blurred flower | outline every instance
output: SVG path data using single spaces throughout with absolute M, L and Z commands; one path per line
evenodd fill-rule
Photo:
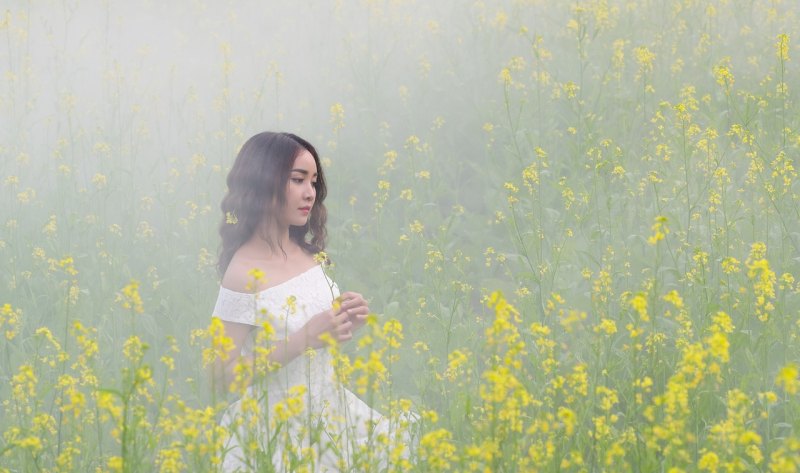
M 132 310 L 134 312 L 139 313 L 143 313 L 143 302 L 139 293 L 139 282 L 136 280 L 131 280 L 128 284 L 123 287 L 116 297 L 116 302 L 120 303 L 123 308 Z
M 793 363 L 790 363 L 781 368 L 776 377 L 775 381 L 776 385 L 782 388 L 787 394 L 794 395 L 800 390 L 800 369 L 798 369 L 797 365 Z

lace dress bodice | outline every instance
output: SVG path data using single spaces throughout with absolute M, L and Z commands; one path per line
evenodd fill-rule
M 226 442 L 222 470 L 229 473 L 259 471 L 289 471 L 292 457 L 311 454 L 314 472 L 337 472 L 359 455 L 371 455 L 379 435 L 389 438 L 409 432 L 392 426 L 389 421 L 335 379 L 331 353 L 326 347 L 299 356 L 276 371 L 268 373 L 266 382 L 249 387 L 242 398 L 229 405 L 219 422 L 230 435 Z M 268 321 L 274 331 L 273 340 L 284 339 L 300 329 L 315 315 L 331 308 L 334 298 L 339 297 L 339 289 L 320 266 L 315 266 L 295 277 L 255 294 L 240 293 L 221 287 L 213 314 L 224 321 L 255 326 L 242 348 L 242 354 L 252 354 L 256 343 L 262 343 L 256 335 Z M 282 427 L 273 425 L 267 418 L 279 404 L 292 397 L 292 387 L 304 386 L 303 413 Z M 250 401 L 255 399 L 269 411 L 253 411 Z M 271 467 L 262 464 L 264 457 L 271 459 Z M 402 443 L 409 443 L 404 436 Z
M 263 330 L 263 323 L 268 322 L 273 327 L 275 340 L 281 340 L 298 331 L 315 315 L 331 308 L 333 299 L 340 295 L 338 287 L 325 273 L 321 265 L 317 265 L 284 282 L 253 294 L 237 292 L 221 287 L 213 314 L 225 321 L 255 326 L 242 347 L 242 355 L 251 355 L 259 330 Z M 276 400 L 282 397 L 288 389 L 296 385 L 308 385 L 311 378 L 313 384 L 309 386 L 312 399 L 318 399 L 326 394 L 322 388 L 331 387 L 333 372 L 330 353 L 327 349 L 316 350 L 313 358 L 306 355 L 299 356 L 276 372 L 268 384 L 270 400 Z

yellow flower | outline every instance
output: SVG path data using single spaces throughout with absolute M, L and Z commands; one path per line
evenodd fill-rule
M 321 251 L 313 255 L 313 257 L 314 261 L 318 264 L 323 264 L 328 262 L 328 256 L 326 252 L 322 251 Z
M 713 473 L 716 472 L 719 466 L 719 458 L 716 453 L 712 452 L 705 452 L 698 462 L 698 468 L 701 470 L 705 470 Z
M 663 300 L 672 304 L 675 308 L 680 309 L 684 306 L 683 300 L 680 295 L 676 290 L 673 290 L 668 293 L 662 297 Z
M 384 153 L 385 161 L 379 169 L 379 174 L 384 175 L 389 171 L 395 169 L 395 163 L 398 156 L 397 152 L 393 150 L 390 150 Z M 351 197 L 351 201 L 350 205 L 354 205 L 354 197 Z
M 712 331 L 720 331 L 726 333 L 732 333 L 733 329 L 735 328 L 729 315 L 724 312 L 720 311 L 713 316 L 712 322 L 713 320 Z
M 763 454 L 759 446 L 755 444 L 751 444 L 745 448 L 745 452 L 752 460 L 754 464 L 759 464 L 764 460 Z
M 748 277 L 753 283 L 753 289 L 756 300 L 756 314 L 761 322 L 767 322 L 770 313 L 774 308 L 772 301 L 775 297 L 775 286 L 777 278 L 775 273 L 770 268 L 769 261 L 765 258 L 766 252 L 766 245 L 761 242 L 756 242 L 751 247 L 751 252 L 746 262 L 748 270 Z
M 384 325 L 382 331 L 382 335 L 385 339 L 388 347 L 395 348 L 400 348 L 401 344 L 400 341 L 404 339 L 403 332 L 403 327 L 401 322 L 396 319 L 389 319 Z M 368 324 L 377 323 L 377 317 L 373 314 L 369 314 L 367 321 Z
M 284 306 L 288 311 L 288 312 L 291 316 L 297 312 L 297 300 L 296 296 L 292 295 L 291 295 L 289 296 L 288 296 L 285 302 L 285 306 Z
M 532 163 L 525 168 L 522 173 L 523 184 L 525 185 L 531 195 L 534 191 L 534 187 L 540 183 L 539 171 L 539 167 L 538 163 Z
M 775 380 L 776 385 L 783 388 L 786 393 L 792 395 L 796 394 L 800 388 L 800 380 L 797 379 L 800 374 L 800 371 L 795 363 L 789 363 L 780 370 Z
M 183 462 L 181 449 L 176 447 L 177 448 L 165 448 L 159 451 L 157 457 L 156 462 L 159 466 L 159 471 L 165 473 L 179 473 L 187 470 L 186 466 Z
M 657 216 L 654 223 L 651 228 L 653 235 L 648 238 L 648 243 L 651 245 L 655 245 L 659 241 L 664 239 L 666 235 L 670 233 L 669 229 L 667 225 L 667 218 L 664 216 Z
M 19 177 L 14 175 L 8 175 L 4 181 L 4 185 L 6 186 L 10 186 L 15 187 L 19 184 Z
M 15 441 L 14 444 L 19 447 L 25 449 L 29 449 L 35 452 L 42 450 L 43 446 L 40 438 L 36 436 L 30 436 Z
M 51 215 L 47 224 L 43 228 L 42 232 L 48 236 L 52 237 L 56 235 L 57 231 L 57 220 L 55 215 Z
M 562 85 L 562 87 L 568 99 L 569 98 L 575 98 L 580 89 L 580 87 L 572 81 L 568 81 L 568 82 Z
M 107 181 L 107 177 L 101 173 L 97 173 L 92 177 L 91 181 L 96 187 L 98 189 L 102 189 L 106 187 Z
M 258 282 L 263 280 L 264 278 L 264 273 L 261 269 L 257 268 L 253 268 L 249 270 L 247 274 L 251 277 L 253 281 Z
M 420 456 L 422 460 L 426 462 L 430 471 L 444 471 L 449 470 L 451 466 L 451 462 L 457 460 L 456 448 L 452 441 L 452 435 L 447 429 L 438 429 L 427 433 L 420 438 Z
M 709 353 L 716 358 L 726 364 L 729 360 L 729 349 L 730 343 L 724 333 L 717 331 L 705 340 L 709 347 Z
M 727 257 L 722 260 L 721 265 L 724 273 L 727 274 L 737 273 L 741 270 L 740 263 L 736 258 L 732 257 Z
M 787 33 L 783 33 L 778 35 L 776 44 L 775 45 L 776 49 L 776 53 L 780 61 L 783 62 L 789 61 L 789 37 Z
M 569 436 L 573 434 L 576 426 L 577 418 L 576 414 L 570 409 L 561 405 L 558 409 L 557 414 L 558 419 L 560 420 L 565 430 L 565 434 Z
M 513 83 L 513 79 L 511 75 L 511 71 L 507 67 L 502 69 L 498 76 L 499 81 L 505 85 L 505 86 L 509 86 Z
M 138 363 L 143 357 L 145 351 L 149 348 L 147 344 L 141 341 L 140 337 L 133 335 L 126 340 L 123 345 L 123 355 L 134 364 Z
M 109 469 L 113 471 L 122 471 L 124 466 L 124 461 L 122 457 L 116 456 L 110 457 L 107 464 Z
M 19 309 L 13 309 L 10 304 L 6 303 L 0 309 L 0 332 L 5 330 L 5 336 L 7 340 L 13 340 L 18 333 L 21 326 L 21 321 L 22 311 Z
M 649 321 L 649 316 L 647 310 L 648 305 L 647 300 L 645 296 L 641 294 L 636 295 L 627 302 L 638 314 L 641 321 Z
M 617 332 L 617 327 L 615 321 L 607 318 L 602 318 L 599 324 L 596 325 L 593 329 L 595 333 L 603 333 L 607 335 L 612 335 Z
M 597 386 L 596 392 L 600 398 L 599 405 L 602 410 L 607 412 L 611 410 L 614 405 L 618 403 L 618 397 L 616 391 L 613 390 L 604 386 Z
M 772 391 L 768 391 L 764 392 L 758 393 L 758 397 L 760 401 L 766 404 L 773 404 L 777 402 L 778 398 L 777 394 Z
M 273 406 L 274 417 L 271 419 L 274 424 L 286 422 L 291 418 L 295 417 L 302 413 L 304 409 L 304 399 L 307 389 L 305 385 L 298 385 L 290 388 L 287 396 Z
M 720 63 L 713 67 L 713 74 L 717 83 L 722 86 L 727 90 L 733 86 L 735 81 L 734 77 L 729 68 L 730 64 L 730 58 L 726 57 Z
M 411 148 L 418 149 L 419 149 L 420 139 L 415 135 L 410 135 L 406 140 L 404 147 L 407 149 Z
M 422 412 L 422 418 L 428 422 L 432 424 L 433 424 L 437 423 L 439 418 L 437 412 L 433 410 L 427 410 Z
M 612 444 L 606 452 L 604 461 L 606 466 L 610 466 L 614 464 L 615 458 L 622 458 L 625 454 L 625 450 L 620 441 L 617 441 Z
M 139 286 L 139 282 L 136 280 L 131 280 L 128 284 L 121 289 L 116 298 L 116 302 L 121 303 L 122 307 L 126 309 L 130 309 L 137 313 L 143 313 L 143 303 L 138 290 Z
M 634 53 L 636 61 L 639 65 L 639 73 L 640 75 L 644 73 L 652 71 L 653 67 L 653 63 L 655 59 L 656 55 L 645 46 L 641 46 L 634 49 Z
M 228 353 L 233 350 L 234 346 L 232 339 L 226 336 L 223 322 L 218 317 L 214 316 L 204 334 L 211 341 L 211 346 L 204 349 L 202 355 L 204 366 L 208 366 L 217 359 L 224 360 L 228 359 Z
M 23 402 L 35 396 L 38 380 L 33 368 L 30 364 L 23 364 L 18 369 L 18 373 L 13 376 L 11 381 L 12 391 L 12 398 L 19 402 Z
M 340 103 L 334 103 L 330 108 L 330 121 L 334 126 L 334 131 L 337 132 L 345 126 L 344 121 L 344 106 Z
M 461 368 L 469 359 L 468 352 L 463 352 L 460 350 L 453 350 L 448 356 L 448 365 L 444 376 L 451 382 L 461 375 L 463 371 Z

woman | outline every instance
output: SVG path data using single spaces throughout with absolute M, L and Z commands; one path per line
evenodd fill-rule
M 226 334 L 232 342 L 215 368 L 216 379 L 243 395 L 228 408 L 221 422 L 231 434 L 224 463 L 224 471 L 287 471 L 306 464 L 313 471 L 341 471 L 379 437 L 384 441 L 395 432 L 390 423 L 335 380 L 329 345 L 347 342 L 365 322 L 370 309 L 362 295 L 354 292 L 339 293 L 338 287 L 325 274 L 319 254 L 324 249 L 326 234 L 325 181 L 317 152 L 310 143 L 292 134 L 264 132 L 251 137 L 242 147 L 227 178 L 228 191 L 222 203 L 223 221 L 220 228 L 222 243 L 218 267 L 223 279 L 213 315 L 222 320 Z

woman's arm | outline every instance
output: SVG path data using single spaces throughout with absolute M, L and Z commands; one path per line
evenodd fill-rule
M 227 390 L 236 377 L 236 366 L 241 363 L 252 367 L 256 358 L 252 355 L 242 355 L 242 348 L 251 331 L 257 327 L 233 322 L 223 321 L 226 336 L 230 338 L 232 343 L 224 358 L 218 359 L 215 365 L 213 374 L 216 385 Z M 267 362 L 279 365 L 287 364 L 305 351 L 309 345 L 302 333 L 298 332 L 289 335 L 286 340 L 274 340 L 270 342 L 273 349 L 267 357 Z M 245 384 L 250 385 L 252 380 L 247 380 Z
M 242 348 L 249 334 L 255 327 L 251 325 L 226 321 L 223 321 L 224 335 L 231 339 L 231 345 L 224 357 L 217 358 L 212 368 L 212 376 L 214 385 L 218 389 L 227 391 L 231 383 L 235 378 L 235 368 L 239 362 L 249 365 L 253 365 L 253 357 L 242 355 Z
M 337 342 L 344 343 L 352 338 L 352 330 L 360 327 L 369 310 L 363 298 L 355 293 L 345 293 L 346 298 L 336 310 L 332 308 L 314 315 L 299 331 L 289 334 L 286 339 L 269 341 L 273 349 L 268 356 L 268 362 L 282 366 L 287 364 L 309 349 L 318 349 L 325 346 L 326 333 Z M 225 359 L 218 359 L 215 364 L 213 373 L 215 385 L 228 389 L 235 376 L 236 366 L 240 363 L 252 366 L 256 359 L 251 355 L 242 355 L 242 347 L 254 326 L 232 322 L 223 321 L 226 336 L 232 340 L 231 349 L 227 351 Z M 246 384 L 251 384 L 249 379 Z

